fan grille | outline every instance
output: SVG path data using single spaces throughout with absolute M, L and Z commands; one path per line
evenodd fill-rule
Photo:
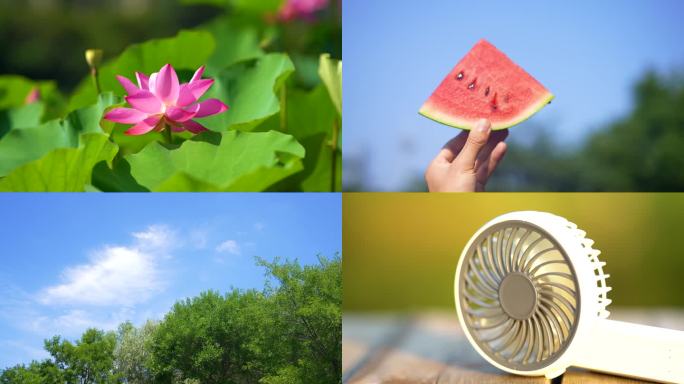
M 564 351 L 574 335 L 580 308 L 578 285 L 575 272 L 564 251 L 552 236 L 542 229 L 526 222 L 509 221 L 494 225 L 483 232 L 477 237 L 465 254 L 459 282 L 461 312 L 469 332 L 478 345 L 490 358 L 507 367 L 522 371 L 536 370 L 546 366 L 557 359 Z

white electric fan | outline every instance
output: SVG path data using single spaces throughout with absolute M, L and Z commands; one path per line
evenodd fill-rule
M 593 242 L 574 224 L 561 217 L 545 212 L 522 211 L 505 214 L 488 222 L 475 233 L 462 252 L 455 275 L 455 300 L 460 323 L 468 339 L 479 354 L 496 367 L 513 374 L 554 378 L 562 374 L 570 365 L 620 375 L 666 382 L 684 383 L 684 332 L 680 331 L 610 320 L 606 308 L 611 301 L 606 297 L 611 288 L 606 285 L 605 263 L 598 259 L 599 251 L 592 248 Z

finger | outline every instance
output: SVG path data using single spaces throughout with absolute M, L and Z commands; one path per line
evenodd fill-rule
M 467 131 L 461 131 L 459 134 L 450 140 L 444 145 L 435 159 L 437 161 L 452 162 L 457 155 L 463 147 L 467 139 L 468 133 Z
M 476 174 L 478 182 L 484 185 L 487 181 L 498 165 L 505 154 L 507 146 L 504 142 L 500 141 L 496 143 L 496 144 L 488 157 L 482 159 L 478 158 L 478 162 L 477 167 Z
M 479 168 L 486 162 L 492 153 L 494 149 L 498 144 L 506 139 L 508 135 L 508 130 L 501 130 L 499 131 L 495 131 L 490 134 L 489 139 L 487 143 L 478 155 L 477 160 L 476 167 Z
M 489 178 L 505 155 L 507 150 L 507 144 L 501 140 L 495 147 L 492 151 L 489 161 L 487 169 L 487 176 Z
M 464 145 L 462 150 L 454 162 L 455 164 L 464 169 L 474 169 L 476 160 L 479 153 L 481 151 L 488 141 L 491 130 L 491 125 L 489 121 L 485 119 L 481 119 L 476 125 L 474 129 L 469 132 L 468 137 Z

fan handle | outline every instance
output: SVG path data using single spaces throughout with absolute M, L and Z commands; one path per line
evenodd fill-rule
M 625 322 L 603 319 L 597 319 L 586 343 L 576 356 L 575 361 L 572 365 L 592 370 L 632 377 L 663 382 L 684 383 L 684 331 L 680 331 Z

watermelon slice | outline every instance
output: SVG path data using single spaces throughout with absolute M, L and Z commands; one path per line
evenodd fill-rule
M 418 112 L 423 115 L 438 122 L 451 126 L 464 129 L 471 129 L 480 118 L 490 119 L 493 130 L 505 129 L 526 120 L 552 100 L 554 96 L 540 83 L 498 49 L 483 38 L 462 59 L 443 80 Z

